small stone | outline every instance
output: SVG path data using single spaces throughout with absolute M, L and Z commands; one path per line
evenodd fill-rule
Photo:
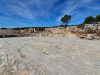
M 86 39 L 91 40 L 95 39 L 94 38 L 94 35 L 92 34 L 87 34 L 87 35 Z

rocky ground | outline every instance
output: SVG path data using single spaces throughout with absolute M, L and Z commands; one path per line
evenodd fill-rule
M 74 37 L 21 37 L 17 38 L 18 37 L 14 38 L 0 38 L 0 75 L 100 75 L 100 40 L 89 40 L 81 39 Z

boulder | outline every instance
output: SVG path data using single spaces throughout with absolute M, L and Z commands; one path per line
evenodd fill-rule
M 98 30 L 100 30 L 100 26 L 98 26 Z
M 86 39 L 91 40 L 95 39 L 93 34 L 87 34 Z
M 79 37 L 83 39 L 84 38 L 87 36 L 84 34 L 80 35 Z

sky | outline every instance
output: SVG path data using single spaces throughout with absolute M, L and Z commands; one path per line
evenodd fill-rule
M 67 14 L 72 16 L 72 18 L 70 22 L 70 24 L 78 24 L 82 23 L 87 16 L 94 16 L 94 17 L 98 14 L 100 14 L 100 0 L 0 0 L 0 27 L 35 27 L 40 26 L 38 27 L 49 26 L 53 26 L 60 25 L 61 23 L 60 18 L 65 15 L 67 15 Z

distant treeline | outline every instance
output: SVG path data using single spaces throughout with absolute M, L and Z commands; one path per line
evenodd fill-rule
M 39 29 L 37 28 L 41 29 L 48 28 L 52 28 L 63 27 L 65 25 L 59 25 L 57 26 L 45 27 L 22 27 L 10 28 L 3 28 L 5 27 L 0 28 L 1 29 L 9 29 L 16 30 L 23 29 L 34 28 Z M 69 27 L 72 26 L 77 26 L 75 25 L 69 25 Z

